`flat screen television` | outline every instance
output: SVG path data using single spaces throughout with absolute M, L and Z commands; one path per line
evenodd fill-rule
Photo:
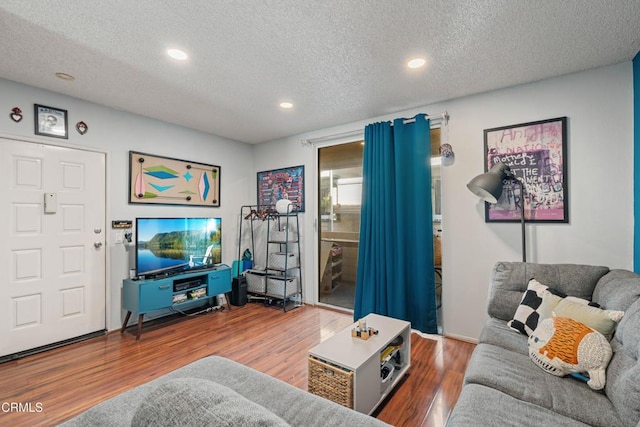
M 136 277 L 151 277 L 164 274 L 182 272 L 194 269 L 209 268 L 221 263 L 221 218 L 137 218 L 135 230 L 136 238 Z

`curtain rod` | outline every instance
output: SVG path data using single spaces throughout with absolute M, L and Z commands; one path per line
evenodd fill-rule
M 312 146 L 321 143 L 350 137 L 357 138 L 364 138 L 364 129 L 359 129 L 325 136 L 316 138 L 304 139 L 300 139 L 301 144 L 304 146 Z M 441 113 L 433 116 L 425 115 L 425 120 L 431 120 L 431 125 L 437 125 L 446 126 L 448 125 L 449 115 L 447 111 Z M 415 117 L 403 121 L 404 125 L 415 122 Z
M 431 120 L 432 125 L 433 124 L 442 124 L 446 126 L 448 124 L 449 116 L 448 112 L 444 111 L 437 116 L 432 116 L 426 115 L 424 116 L 425 120 Z M 415 117 L 403 121 L 403 124 L 407 124 L 415 122 Z
M 332 141 L 344 138 L 364 138 L 364 129 L 360 129 L 358 130 L 354 130 L 325 136 L 316 138 L 304 139 L 299 139 L 303 146 L 310 146 L 321 143 L 325 142 Z

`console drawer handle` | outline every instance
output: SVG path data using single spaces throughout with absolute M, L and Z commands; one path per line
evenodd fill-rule
M 166 285 L 160 285 L 159 284 L 158 289 L 167 289 L 171 286 L 168 284 Z

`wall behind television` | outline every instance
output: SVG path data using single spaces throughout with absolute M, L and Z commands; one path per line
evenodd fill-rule
M 111 220 L 133 220 L 137 217 L 213 216 L 222 217 L 223 249 L 223 262 L 230 263 L 237 254 L 237 220 L 240 206 L 249 202 L 255 183 L 251 170 L 251 149 L 250 145 L 113 109 L 5 80 L 0 78 L 0 111 L 5 119 L 0 119 L 0 134 L 9 137 L 13 135 L 34 138 L 32 114 L 34 103 L 57 107 L 68 110 L 69 118 L 69 141 L 55 139 L 56 143 L 96 148 L 107 152 L 108 195 L 107 233 L 110 268 L 108 273 L 107 294 L 108 306 L 107 325 L 109 329 L 119 328 L 122 320 L 121 308 L 121 282 L 127 275 L 133 259 L 132 247 L 114 243 Z M 137 151 L 182 159 L 221 165 L 221 207 L 217 208 L 128 204 L 128 150 Z M 25 116 L 21 123 L 15 123 L 7 117 L 12 108 L 21 107 Z M 86 121 L 90 129 L 83 137 L 74 130 L 75 123 L 80 120 Z M 53 138 L 39 137 L 43 141 L 50 142 Z
M 632 63 L 628 62 L 616 65 L 481 94 L 312 132 L 255 146 L 254 163 L 257 171 L 298 164 L 306 164 L 307 182 L 306 189 L 307 211 L 304 215 L 305 280 L 307 297 L 314 295 L 316 276 L 314 250 L 315 245 L 314 212 L 316 162 L 314 148 L 300 145 L 300 139 L 324 137 L 362 128 L 369 123 L 401 117 L 411 117 L 420 111 L 434 115 L 446 110 L 450 113 L 450 140 L 456 155 L 455 165 L 442 169 L 443 265 L 443 309 L 445 334 L 476 340 L 486 316 L 486 302 L 490 270 L 497 260 L 521 261 L 520 224 L 485 223 L 482 203 L 466 189 L 466 182 L 483 171 L 483 129 L 564 116 L 568 116 L 568 150 L 569 224 L 536 224 L 527 226 L 528 258 L 530 262 L 557 263 L 583 263 L 630 269 L 633 265 L 633 133 Z

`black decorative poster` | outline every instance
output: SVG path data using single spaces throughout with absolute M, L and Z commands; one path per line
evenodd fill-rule
M 274 206 L 279 199 L 287 199 L 297 206 L 297 212 L 304 212 L 304 166 L 290 167 L 268 171 L 258 172 L 257 177 L 257 182 L 258 206 Z

